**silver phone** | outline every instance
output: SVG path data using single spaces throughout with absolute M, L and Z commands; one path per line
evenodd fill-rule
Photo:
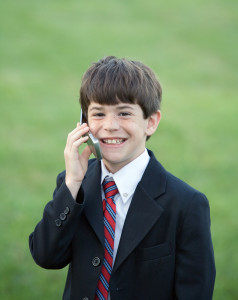
M 94 135 L 90 132 L 87 134 L 89 138 L 88 139 L 87 143 L 89 146 L 92 152 L 97 159 L 100 160 L 102 159 L 102 155 L 100 147 L 99 140 L 93 136 Z M 87 123 L 87 120 L 84 115 L 81 109 L 80 118 L 80 124 Z

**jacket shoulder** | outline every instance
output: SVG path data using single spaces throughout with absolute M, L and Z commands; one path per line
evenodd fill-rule
M 185 192 L 186 193 L 192 194 L 196 193 L 200 193 L 197 189 L 188 183 L 166 170 L 167 184 L 167 188 L 168 188 L 172 191 L 180 194 Z
M 192 186 L 190 184 L 179 178 L 167 170 L 155 157 L 151 151 L 149 153 L 151 157 L 151 162 L 147 173 L 146 173 L 150 180 L 150 187 L 155 191 L 152 193 L 165 196 L 161 198 L 161 203 L 167 204 L 172 203 L 174 207 L 185 207 L 190 204 L 194 202 L 194 198 L 197 204 L 207 205 L 208 201 L 205 195 Z

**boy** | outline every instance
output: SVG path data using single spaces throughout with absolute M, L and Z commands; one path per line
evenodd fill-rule
M 69 264 L 69 269 L 63 299 L 102 300 L 106 299 L 117 300 L 208 300 L 212 299 L 215 276 L 214 256 L 210 232 L 210 220 L 209 205 L 205 196 L 165 170 L 150 151 L 145 148 L 146 141 L 156 130 L 161 118 L 160 105 L 162 92 L 161 87 L 152 70 L 140 62 L 112 57 L 106 57 L 91 66 L 83 77 L 80 93 L 81 107 L 88 122 L 77 126 L 68 136 L 64 153 L 65 159 L 66 171 L 58 175 L 53 200 L 46 205 L 42 219 L 38 224 L 29 239 L 31 253 L 36 263 L 45 268 L 52 269 L 63 268 Z M 87 146 L 80 155 L 78 150 L 88 139 L 89 127 L 91 132 L 99 141 L 103 158 L 100 162 L 95 159 L 89 160 L 92 150 Z

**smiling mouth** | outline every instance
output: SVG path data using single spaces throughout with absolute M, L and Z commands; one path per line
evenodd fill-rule
M 110 144 L 117 145 L 121 144 L 127 140 L 125 139 L 119 138 L 116 138 L 112 139 L 102 139 L 101 141 L 105 144 Z

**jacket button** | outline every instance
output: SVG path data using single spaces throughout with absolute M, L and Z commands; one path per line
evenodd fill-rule
M 99 257 L 95 257 L 94 259 L 93 257 L 92 263 L 94 267 L 96 267 L 100 265 L 101 261 Z
M 67 207 L 64 209 L 64 213 L 65 215 L 69 214 L 70 210 L 69 207 Z
M 55 222 L 56 226 L 59 227 L 63 224 L 62 223 L 60 219 L 56 219 Z
M 60 220 L 63 221 L 66 219 L 66 214 L 65 213 L 61 213 L 60 216 Z

